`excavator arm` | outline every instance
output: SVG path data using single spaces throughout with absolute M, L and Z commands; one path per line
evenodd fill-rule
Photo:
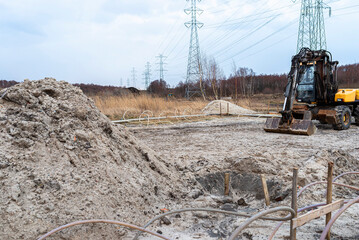
M 290 73 L 288 75 L 288 83 L 284 94 L 285 98 L 283 109 L 281 112 L 282 118 L 273 118 L 267 119 L 264 130 L 268 132 L 286 133 L 302 135 L 310 135 L 315 134 L 316 128 L 311 120 L 311 112 L 309 111 L 304 112 L 303 119 L 295 119 L 293 116 L 293 108 L 297 93 L 299 82 L 301 77 L 303 73 L 301 68 L 301 64 L 303 60 L 307 60 L 313 58 L 313 52 L 307 48 L 303 48 L 299 53 L 292 58 L 292 61 Z

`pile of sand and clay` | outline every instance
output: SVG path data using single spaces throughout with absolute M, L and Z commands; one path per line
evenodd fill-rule
M 248 114 L 252 114 L 256 112 L 239 106 L 230 102 L 222 100 L 215 100 L 211 102 L 201 111 L 205 114 L 217 114 L 235 115 Z
M 54 228 L 74 221 L 88 219 L 110 219 L 142 225 L 169 203 L 173 205 L 182 193 L 180 183 L 168 164 L 156 156 L 154 152 L 142 144 L 130 133 L 122 127 L 114 126 L 95 106 L 92 100 L 85 96 L 80 89 L 65 82 L 47 78 L 39 81 L 25 81 L 8 89 L 0 100 L 0 185 L 1 189 L 0 200 L 0 239 L 34 239 Z M 56 234 L 62 239 L 115 239 L 130 233 L 125 230 L 102 224 L 72 228 Z

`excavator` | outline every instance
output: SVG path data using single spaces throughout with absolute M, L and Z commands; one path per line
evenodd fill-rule
M 292 58 L 291 70 L 288 76 L 288 83 L 284 92 L 285 99 L 280 118 L 268 118 L 263 129 L 267 132 L 285 133 L 310 136 L 315 133 L 317 129 L 312 120 L 318 120 L 322 124 L 331 124 L 335 130 L 345 130 L 351 127 L 353 116 L 355 120 L 355 124 L 359 125 L 359 89 L 338 89 L 337 70 L 338 62 L 332 60 L 332 54 L 325 50 L 312 50 L 308 48 L 302 48 L 299 53 Z

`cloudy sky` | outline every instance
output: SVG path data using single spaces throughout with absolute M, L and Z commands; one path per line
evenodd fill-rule
M 136 87 L 144 87 L 143 74 L 146 62 L 150 62 L 152 71 L 151 80 L 159 78 L 158 66 L 156 57 L 160 54 L 167 55 L 165 79 L 171 86 L 185 80 L 190 36 L 190 32 L 183 24 L 191 18 L 182 11 L 190 6 L 187 0 L 47 0 L 0 0 L 0 79 L 21 81 L 26 78 L 31 79 L 40 79 L 44 77 L 50 77 L 75 83 L 92 83 L 106 85 L 127 85 L 128 78 L 132 86 L 131 69 L 136 68 Z M 200 51 L 209 58 L 214 58 L 228 77 L 235 63 L 236 67 L 250 67 L 257 73 L 284 73 L 289 70 L 291 57 L 296 51 L 300 1 L 284 0 L 202 0 L 197 6 L 205 11 L 197 19 L 205 24 L 199 31 Z M 359 62 L 359 2 L 354 0 L 325 0 L 332 8 L 332 15 L 329 19 L 329 10 L 325 11 L 328 48 L 342 65 Z

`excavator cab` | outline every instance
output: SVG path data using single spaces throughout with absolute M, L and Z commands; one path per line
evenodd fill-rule
M 296 97 L 296 101 L 299 102 L 308 103 L 312 103 L 316 101 L 315 88 L 315 73 L 314 75 L 315 68 L 314 63 L 313 65 L 309 65 L 303 66 L 303 64 L 300 68 L 300 71 Z

